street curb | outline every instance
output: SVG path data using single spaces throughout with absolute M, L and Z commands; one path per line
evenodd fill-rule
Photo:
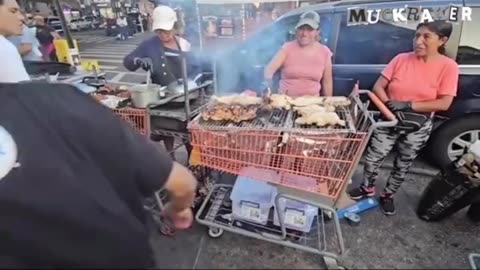
M 412 174 L 420 175 L 424 176 L 428 176 L 432 177 L 437 175 L 440 170 L 436 168 L 431 168 L 415 167 L 415 165 L 414 165 L 410 168 L 409 173 Z M 392 170 L 394 166 L 390 163 L 387 163 L 382 165 L 382 169 L 385 169 Z M 361 159 L 360 164 L 364 165 L 365 161 Z

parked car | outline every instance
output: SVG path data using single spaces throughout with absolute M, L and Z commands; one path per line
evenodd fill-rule
M 102 24 L 102 20 L 99 18 L 98 17 L 89 15 L 90 16 L 85 16 L 83 19 L 88 22 L 90 23 L 90 27 L 93 29 L 99 29 Z
M 64 32 L 64 30 L 61 21 L 58 17 L 52 16 L 50 16 L 45 19 L 47 24 L 48 25 L 54 29 L 58 34 L 62 35 Z
M 443 166 L 462 154 L 464 148 L 480 138 L 480 37 L 475 34 L 480 26 L 480 0 L 394 1 L 368 1 L 339 1 L 307 6 L 292 11 L 279 18 L 270 25 L 258 31 L 245 41 L 217 57 L 216 66 L 216 88 L 225 92 L 234 92 L 246 89 L 259 89 L 263 78 L 263 69 L 284 42 L 293 37 L 295 25 L 303 11 L 317 11 L 321 17 L 321 42 L 328 46 L 333 53 L 334 95 L 348 95 L 357 79 L 362 89 L 371 89 L 385 66 L 398 53 L 412 51 L 414 33 L 418 22 L 388 22 L 380 21 L 374 24 L 347 25 L 348 8 L 385 9 L 412 7 L 421 7 L 441 11 L 453 5 L 472 7 L 472 21 L 460 21 L 453 23 L 453 33 L 446 46 L 447 54 L 459 63 L 460 73 L 458 94 L 449 110 L 437 114 L 434 131 L 427 147 L 427 152 L 438 166 Z
M 72 18 L 68 24 L 69 29 L 76 31 L 84 30 L 89 29 L 91 28 L 91 24 L 90 22 L 85 20 L 82 18 L 74 18 L 73 20 Z

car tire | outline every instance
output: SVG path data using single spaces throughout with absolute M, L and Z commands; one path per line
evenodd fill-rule
M 449 120 L 443 124 L 436 130 L 435 130 L 430 139 L 428 147 L 430 157 L 435 164 L 441 168 L 443 168 L 452 162 L 452 158 L 449 154 L 449 148 L 456 151 L 457 156 L 461 154 L 462 149 L 459 144 L 454 142 L 454 140 L 462 139 L 462 142 L 468 142 L 472 143 L 475 137 L 468 133 L 474 132 L 477 134 L 475 139 L 480 139 L 480 114 L 472 114 L 453 120 Z

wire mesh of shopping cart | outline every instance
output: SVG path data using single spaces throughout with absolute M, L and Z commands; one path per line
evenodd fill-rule
M 127 108 L 122 108 L 120 109 L 113 109 L 113 112 L 122 119 L 129 123 L 135 130 L 137 132 L 143 135 L 148 135 L 149 133 L 148 120 L 147 116 L 147 112 L 145 109 Z
M 344 190 L 358 163 L 372 132 L 376 128 L 396 125 L 395 117 L 371 91 L 357 90 L 350 96 L 350 105 L 337 108 L 337 113 L 346 124 L 324 128 L 296 125 L 296 113 L 289 111 L 275 111 L 268 113 L 259 113 L 256 120 L 239 123 L 218 122 L 220 123 L 206 122 L 199 117 L 190 123 L 191 142 L 194 147 L 196 163 L 223 172 L 238 175 L 234 185 L 217 184 L 210 192 L 196 216 L 198 222 L 209 227 L 209 236 L 218 237 L 224 230 L 321 255 L 330 268 L 337 268 L 337 254 L 343 254 L 344 246 L 339 220 L 334 207 L 336 201 Z M 236 198 L 232 197 L 239 181 L 249 181 L 248 179 L 273 187 L 274 191 L 265 199 L 265 194 L 261 195 L 263 201 Z M 368 105 L 360 100 L 360 94 L 367 94 L 390 122 L 377 122 L 368 110 Z M 257 192 L 261 187 L 252 187 L 240 196 Z M 333 218 L 326 223 L 326 215 Z M 294 207 L 288 206 L 293 202 Z
M 199 164 L 222 171 L 235 174 L 241 174 L 242 168 L 250 166 L 263 169 L 272 170 L 280 173 L 280 177 L 269 174 L 263 175 L 245 175 L 245 176 L 275 183 L 322 195 L 333 200 L 338 198 L 345 184 L 350 178 L 357 165 L 375 120 L 357 95 L 351 95 L 351 105 L 337 108 L 337 114 L 346 122 L 345 126 L 332 126 L 325 128 L 320 128 L 312 126 L 300 126 L 295 124 L 296 114 L 291 111 L 275 111 L 268 113 L 262 113 L 254 120 L 240 123 L 205 121 L 199 116 L 190 125 L 191 143 L 197 150 Z M 294 179 L 303 179 L 295 176 L 301 176 L 315 179 L 315 183 L 306 185 L 304 179 L 300 183 Z

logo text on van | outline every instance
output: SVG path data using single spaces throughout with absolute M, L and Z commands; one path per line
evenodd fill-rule
M 347 25 L 351 25 L 374 24 L 380 21 L 393 23 L 398 22 L 418 22 L 416 23 L 425 22 L 431 22 L 437 20 L 443 20 L 452 22 L 465 21 L 471 21 L 472 13 L 472 9 L 469 7 L 458 6 L 440 7 L 433 8 L 431 7 L 413 7 L 405 6 L 405 8 L 374 9 L 358 8 L 352 8 L 348 9 Z

